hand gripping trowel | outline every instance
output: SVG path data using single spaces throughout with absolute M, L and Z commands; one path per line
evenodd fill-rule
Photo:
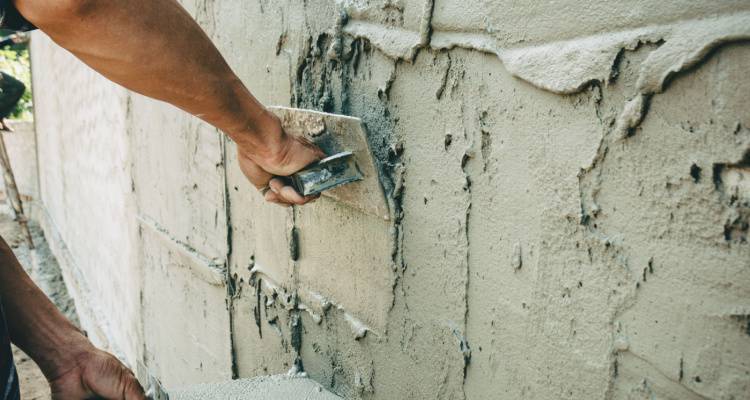
M 390 215 L 383 188 L 380 182 L 377 168 L 368 144 L 364 125 L 359 118 L 325 113 L 315 111 L 280 107 L 268 107 L 272 112 L 280 118 L 282 126 L 288 134 L 305 137 L 318 146 L 329 156 L 324 159 L 290 176 L 289 180 L 299 193 L 305 196 L 319 194 L 370 214 L 389 220 Z

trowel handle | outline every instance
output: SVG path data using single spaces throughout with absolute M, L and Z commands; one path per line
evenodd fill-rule
M 352 152 L 343 152 L 330 156 L 288 177 L 290 182 L 297 192 L 304 196 L 315 195 L 340 186 L 363 179 L 363 176 L 356 163 Z

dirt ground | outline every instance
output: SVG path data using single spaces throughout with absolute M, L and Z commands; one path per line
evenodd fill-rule
M 34 361 L 19 349 L 14 346 L 13 350 L 16 367 L 18 372 L 21 392 L 21 400 L 47 400 L 51 399 L 49 386 L 45 378 Z
M 0 209 L 0 234 L 11 247 L 19 260 L 31 277 L 67 317 L 77 324 L 78 322 L 74 305 L 63 282 L 59 266 L 50 251 L 40 228 L 35 224 L 31 223 L 30 228 L 35 246 L 35 250 L 30 250 L 23 232 L 19 225 L 6 210 Z M 20 382 L 21 400 L 46 400 L 51 399 L 49 387 L 45 378 L 34 361 L 19 349 L 14 347 L 13 351 Z

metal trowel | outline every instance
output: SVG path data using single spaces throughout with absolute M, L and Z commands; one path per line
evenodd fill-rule
M 390 218 L 389 210 L 377 168 L 368 144 L 365 127 L 361 120 L 357 118 L 308 110 L 279 107 L 269 107 L 271 111 L 280 118 L 284 130 L 289 134 L 304 137 L 319 146 L 328 157 L 288 177 L 297 191 L 303 195 L 319 194 L 367 213 L 386 219 Z
M 325 158 L 314 164 L 294 174 L 289 177 L 293 186 L 298 192 L 304 196 L 319 194 L 325 191 L 350 183 L 362 180 L 363 176 L 358 167 L 352 153 L 348 151 L 335 154 Z

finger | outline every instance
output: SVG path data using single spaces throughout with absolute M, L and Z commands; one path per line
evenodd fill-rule
M 299 205 L 303 205 L 311 203 L 317 200 L 320 196 L 319 194 L 302 197 L 293 187 L 286 185 L 282 190 L 282 194 L 290 193 L 288 194 L 295 196 L 292 200 L 293 204 Z M 297 198 L 301 198 L 301 202 L 299 199 Z
M 240 167 L 246 176 L 259 191 L 266 201 L 279 204 L 280 202 L 276 194 L 269 190 L 269 182 L 272 177 L 272 175 L 263 170 L 254 162 L 249 159 L 240 160 Z
M 272 191 L 268 191 L 265 196 L 264 198 L 266 202 L 272 203 L 285 208 L 290 206 L 292 205 L 282 200 L 277 194 Z
M 285 183 L 283 179 L 276 178 L 272 186 L 270 182 L 274 177 L 263 169 L 243 153 L 239 153 L 240 168 L 243 172 L 257 189 L 261 190 L 267 187 L 273 189 L 268 191 L 264 194 L 264 199 L 269 202 L 285 207 L 295 204 L 306 204 L 316 200 L 320 196 L 318 195 L 303 197 Z M 325 155 L 316 146 L 302 137 L 301 143 L 318 152 L 322 155 Z
M 281 179 L 275 178 L 271 184 L 269 181 L 269 187 L 272 189 L 267 192 L 266 199 L 267 201 L 280 202 L 289 205 L 293 204 L 302 205 L 311 203 L 320 198 L 320 194 L 316 194 L 303 197 L 292 187 L 288 185 Z
M 305 203 L 304 197 L 299 194 L 295 189 L 290 186 L 285 184 L 282 179 L 278 178 L 273 178 L 269 183 L 271 190 L 276 194 L 284 201 L 291 204 L 296 204 L 301 205 Z
M 238 152 L 238 159 L 240 168 L 249 181 L 258 189 L 266 187 L 273 176 L 273 175 L 262 169 L 258 164 L 253 161 L 242 152 Z

